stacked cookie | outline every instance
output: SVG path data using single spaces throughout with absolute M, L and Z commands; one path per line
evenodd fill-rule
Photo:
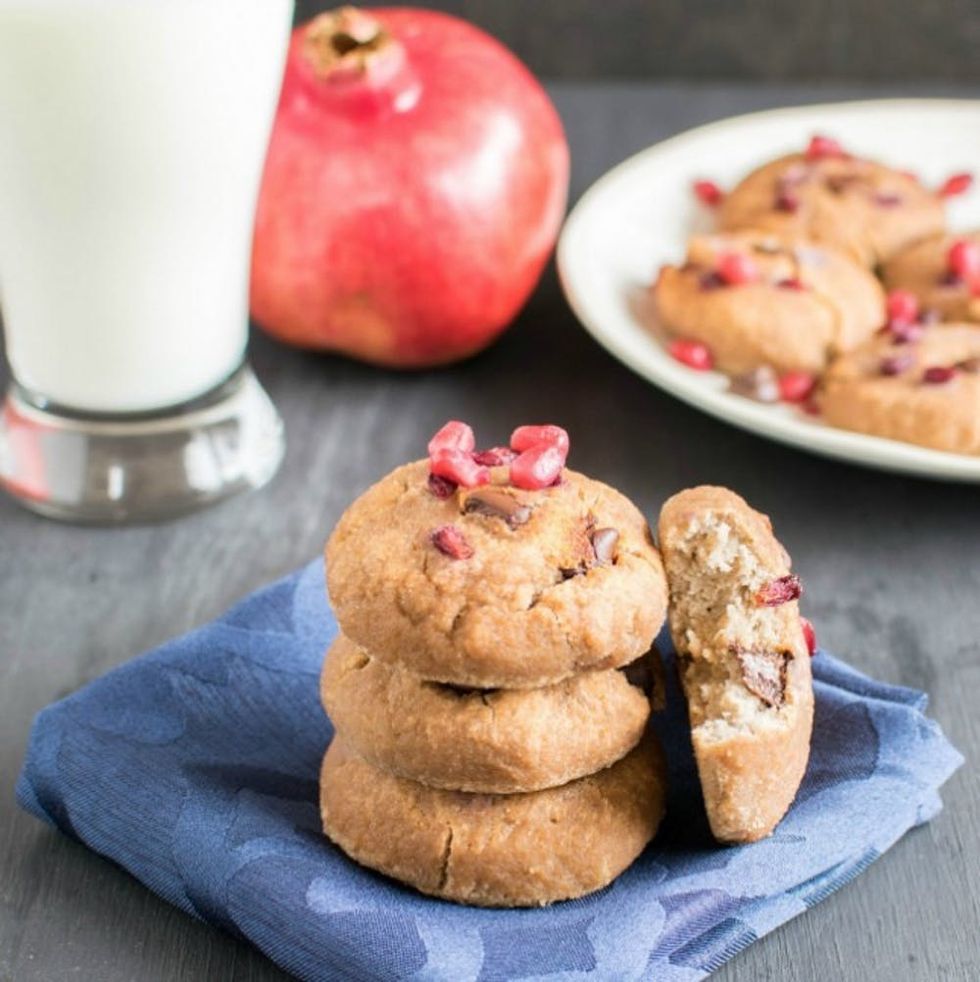
M 732 390 L 760 401 L 799 403 L 832 425 L 957 453 L 980 454 L 980 325 L 980 234 L 946 234 L 943 198 L 969 188 L 970 175 L 956 175 L 937 190 L 927 188 L 915 175 L 851 154 L 830 138 L 814 136 L 804 152 L 783 156 L 756 169 L 725 195 L 712 182 L 696 182 L 694 191 L 717 211 L 717 233 L 691 237 L 684 263 L 664 266 L 653 289 L 658 318 L 655 327 L 668 335 L 668 348 L 675 358 L 696 369 L 716 368 L 730 375 Z
M 325 832 L 353 859 L 431 894 L 481 906 L 529 906 L 579 896 L 603 887 L 631 863 L 654 835 L 664 810 L 664 766 L 660 749 L 646 727 L 651 705 L 643 681 L 626 673 L 651 676 L 648 650 L 665 617 L 667 592 L 663 569 L 646 522 L 634 506 L 615 490 L 564 468 L 568 437 L 556 428 L 521 427 L 507 447 L 478 453 L 470 428 L 453 422 L 433 438 L 429 459 L 398 468 L 356 500 L 339 522 L 326 547 L 328 586 L 341 630 L 325 661 L 320 692 L 337 734 L 326 754 L 321 777 L 321 805 Z

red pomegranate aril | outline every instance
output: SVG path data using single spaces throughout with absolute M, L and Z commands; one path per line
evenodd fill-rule
M 735 252 L 721 254 L 716 265 L 716 272 L 727 285 L 744 285 L 759 281 L 760 274 L 756 263 L 747 255 Z
M 430 473 L 428 477 L 428 489 L 435 497 L 444 500 L 448 498 L 454 494 L 458 485 L 453 481 L 435 474 Z
M 956 369 L 951 366 L 932 366 L 925 369 L 922 378 L 923 383 L 933 385 L 944 384 L 952 380 L 956 373 Z
M 886 208 L 895 207 L 901 204 L 903 198 L 898 193 L 892 192 L 876 192 L 873 197 L 874 202 L 877 206 Z
M 442 553 L 452 559 L 468 559 L 473 556 L 474 551 L 458 528 L 453 525 L 446 525 L 434 529 L 430 534 L 430 539 L 434 546 Z
M 707 371 L 713 368 L 713 357 L 709 348 L 701 342 L 683 339 L 675 339 L 668 344 L 668 352 L 676 360 L 697 371 Z
M 803 403 L 813 391 L 816 384 L 815 376 L 807 372 L 791 372 L 781 375 L 778 382 L 780 397 L 784 402 Z
M 460 451 L 467 454 L 475 449 L 475 438 L 473 430 L 468 424 L 455 420 L 451 420 L 438 430 L 428 443 L 428 453 L 430 457 L 443 450 Z
M 812 623 L 805 617 L 801 616 L 800 620 L 803 634 L 809 655 L 812 657 L 816 652 L 817 646 L 815 630 Z
M 802 585 L 799 577 L 794 574 L 789 574 L 770 581 L 763 586 L 756 595 L 755 599 L 758 606 L 778 606 L 797 599 L 802 595 Z
M 514 486 L 528 490 L 540 490 L 551 486 L 560 480 L 565 461 L 565 454 L 557 445 L 539 443 L 523 451 L 510 465 L 510 480 Z
M 473 453 L 473 458 L 476 463 L 483 466 L 492 467 L 509 464 L 517 455 L 511 448 L 498 446 Z
M 980 280 L 980 244 L 966 239 L 954 241 L 947 253 L 947 267 L 949 272 L 959 280 L 971 285 Z
M 519 453 L 529 449 L 539 444 L 543 444 L 558 447 L 566 457 L 570 444 L 567 432 L 561 427 L 550 424 L 542 425 L 526 425 L 516 428 L 511 435 L 510 442 L 510 447 Z
M 914 365 L 916 359 L 911 355 L 906 354 L 886 357 L 881 360 L 879 368 L 880 374 L 884 376 L 896 376 L 906 371 Z
M 440 450 L 430 458 L 430 465 L 431 473 L 439 477 L 448 479 L 464 487 L 476 487 L 490 482 L 490 472 L 488 468 L 477 463 L 470 454 L 457 450 Z
M 904 290 L 894 290 L 888 294 L 886 308 L 888 317 L 890 321 L 911 322 L 916 321 L 919 311 L 918 297 L 910 291 Z
M 797 277 L 792 277 L 779 280 L 776 284 L 776 286 L 781 289 L 796 291 L 805 291 L 807 288 L 805 284 Z
M 814 135 L 808 144 L 805 155 L 808 160 L 815 160 L 845 156 L 842 146 L 836 139 L 821 135 Z
M 777 210 L 788 213 L 795 213 L 800 208 L 800 200 L 799 196 L 791 191 L 785 189 L 777 190 L 775 201 L 775 206 Z
M 911 343 L 919 340 L 922 336 L 924 332 L 924 325 L 917 321 L 908 322 L 897 320 L 890 320 L 886 326 L 886 330 L 891 334 L 894 343 L 899 344 Z
M 969 190 L 973 183 L 973 175 L 969 172 L 960 172 L 952 175 L 945 180 L 938 190 L 939 196 L 944 198 L 948 197 L 957 196 L 964 193 Z
M 704 179 L 694 180 L 692 187 L 695 196 L 705 205 L 712 208 L 716 207 L 720 204 L 724 197 L 724 193 L 716 183 L 710 180 Z

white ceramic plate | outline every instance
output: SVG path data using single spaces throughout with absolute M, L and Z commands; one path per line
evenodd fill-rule
M 802 148 L 817 131 L 838 138 L 848 150 L 917 172 L 928 185 L 937 185 L 950 174 L 980 167 L 980 101 L 934 100 L 886 100 L 821 105 L 753 113 L 693 129 L 644 150 L 611 170 L 589 189 L 568 217 L 558 245 L 558 266 L 563 288 L 576 314 L 593 336 L 622 362 L 659 387 L 714 416 L 761 435 L 809 451 L 873 467 L 941 479 L 980 482 L 980 458 L 956 455 L 833 428 L 788 406 L 761 404 L 727 391 L 727 380 L 718 373 L 698 373 L 673 360 L 642 324 L 638 306 L 661 263 L 682 260 L 690 232 L 709 228 L 711 218 L 690 192 L 692 179 L 707 177 L 728 188 L 764 160 Z M 949 217 L 952 228 L 980 227 L 980 189 L 950 202 Z

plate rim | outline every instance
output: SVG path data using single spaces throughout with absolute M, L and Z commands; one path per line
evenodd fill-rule
M 891 97 L 878 99 L 860 99 L 774 107 L 721 118 L 691 127 L 637 151 L 605 171 L 583 191 L 565 220 L 556 248 L 556 265 L 562 290 L 577 319 L 597 342 L 633 372 L 674 397 L 715 418 L 766 439 L 804 451 L 859 466 L 937 480 L 980 483 L 980 457 L 962 455 L 839 428 L 786 415 L 785 407 L 764 405 L 705 384 L 706 380 L 719 377 L 719 373 L 704 373 L 698 381 L 675 379 L 653 361 L 638 357 L 617 338 L 620 332 L 603 325 L 576 282 L 574 271 L 577 242 L 602 196 L 660 153 L 693 138 L 765 119 L 812 115 L 843 110 L 872 111 L 884 108 L 924 111 L 931 109 L 980 111 L 980 99 L 965 97 Z M 665 360 L 669 356 L 632 315 L 625 316 L 631 328 L 642 333 Z

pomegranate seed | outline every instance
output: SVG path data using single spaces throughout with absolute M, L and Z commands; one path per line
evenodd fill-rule
M 812 416 L 817 416 L 821 414 L 821 409 L 815 393 L 811 393 L 800 405 L 801 410 L 805 413 Z
M 815 630 L 811 622 L 805 617 L 801 616 L 800 620 L 803 633 L 808 652 L 811 657 L 816 653 L 817 647 Z
M 453 525 L 446 525 L 434 529 L 430 534 L 430 539 L 434 546 L 443 554 L 453 559 L 468 559 L 473 556 L 474 551 L 460 531 Z
M 924 332 L 924 325 L 916 321 L 909 322 L 894 320 L 890 320 L 885 328 L 892 336 L 894 343 L 899 344 L 911 343 L 920 339 Z
M 949 272 L 959 280 L 971 285 L 980 280 L 980 244 L 966 239 L 962 239 L 954 242 L 950 247 L 947 254 L 947 267 Z
M 776 192 L 775 205 L 776 209 L 783 212 L 792 213 L 797 212 L 801 204 L 799 196 L 793 192 L 786 189 L 781 189 Z
M 697 371 L 708 371 L 713 367 L 713 357 L 709 348 L 701 342 L 682 339 L 675 339 L 669 343 L 668 348 L 670 355 L 678 361 Z
M 565 461 L 565 454 L 558 445 L 539 443 L 521 452 L 510 466 L 510 482 L 517 487 L 530 490 L 540 490 L 551 486 L 559 480 Z
M 475 438 L 472 428 L 468 425 L 459 421 L 451 420 L 444 425 L 430 440 L 428 444 L 428 455 L 433 458 L 439 451 L 447 450 L 460 451 L 467 453 L 473 451 L 475 447 Z
M 930 366 L 924 372 L 922 378 L 923 383 L 937 385 L 949 382 L 956 375 L 956 368 L 949 366 Z
M 889 320 L 907 323 L 915 321 L 919 312 L 919 304 L 918 299 L 912 292 L 905 290 L 894 290 L 888 294 L 886 308 Z
M 516 456 L 515 451 L 508 447 L 494 447 L 489 449 L 476 452 L 473 454 L 473 458 L 476 463 L 483 466 L 492 467 L 509 464 Z
M 724 197 L 724 193 L 716 183 L 710 180 L 704 179 L 694 180 L 692 187 L 695 195 L 704 205 L 712 208 L 716 207 L 720 204 Z
M 938 190 L 939 196 L 945 198 L 962 194 L 969 190 L 973 182 L 973 175 L 968 172 L 960 172 L 952 175 L 944 181 Z
M 817 160 L 827 158 L 839 158 L 845 156 L 843 149 L 839 142 L 832 138 L 820 135 L 814 135 L 808 144 L 805 155 L 808 160 Z
M 455 482 L 446 478 L 430 473 L 428 477 L 428 490 L 436 497 L 443 500 L 448 498 L 456 491 L 457 485 Z
M 488 468 L 477 463 L 470 454 L 457 450 L 440 450 L 430 460 L 431 473 L 438 477 L 445 478 L 464 487 L 473 487 L 488 483 L 490 479 L 490 473 Z
M 806 285 L 797 277 L 791 277 L 780 280 L 776 283 L 777 288 L 796 291 L 803 291 L 807 289 Z
M 717 263 L 717 272 L 725 284 L 732 285 L 744 285 L 757 281 L 760 277 L 757 265 L 748 255 L 732 252 L 721 254 Z
M 902 197 L 898 194 L 894 192 L 876 192 L 873 197 L 874 203 L 880 207 L 890 208 L 900 205 L 902 201 Z
M 756 595 L 755 599 L 757 606 L 778 606 L 797 599 L 802 595 L 802 585 L 799 577 L 794 574 L 790 574 L 770 581 L 763 586 Z
M 906 354 L 887 357 L 883 358 L 879 367 L 880 374 L 887 376 L 895 376 L 900 374 L 912 367 L 916 361 L 912 355 Z
M 780 376 L 778 383 L 779 387 L 780 397 L 783 401 L 794 403 L 803 403 L 812 392 L 816 384 L 816 376 L 806 372 L 790 372 Z
M 527 425 L 516 428 L 513 432 L 510 439 L 510 447 L 519 453 L 540 444 L 556 446 L 566 457 L 570 446 L 568 434 L 563 428 L 555 425 L 545 424 L 547 425 Z

